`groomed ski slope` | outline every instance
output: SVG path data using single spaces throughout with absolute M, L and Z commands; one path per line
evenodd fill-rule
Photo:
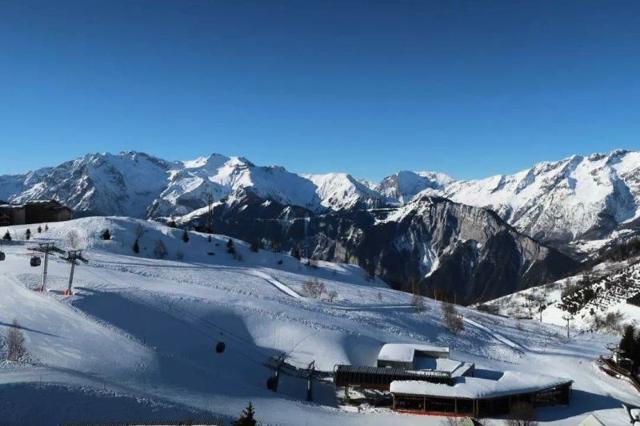
M 481 369 L 538 372 L 575 380 L 571 406 L 540 409 L 541 423 L 575 425 L 592 410 L 627 425 L 620 403 L 640 404 L 638 393 L 629 385 L 598 372 L 592 360 L 606 351 L 605 346 L 617 337 L 586 333 L 567 343 L 562 328 L 533 321 L 517 321 L 461 308 L 466 329 L 457 337 L 443 327 L 439 304 L 426 299 L 424 311 L 418 312 L 410 305 L 411 295 L 391 290 L 378 280 L 370 282 L 357 266 L 319 262 L 315 268 L 288 256 L 263 250 L 253 254 L 245 243 L 235 241 L 236 258 L 226 252 L 227 237 L 217 235 L 208 243 L 206 235 L 191 232 L 188 244 L 181 240 L 182 232 L 155 223 L 123 218 L 88 218 L 50 225 L 49 231 L 38 235 L 33 225 L 29 227 L 36 238 L 67 245 L 71 231 L 79 235 L 90 263 L 76 267 L 74 296 L 64 297 L 70 265 L 53 256 L 49 266 L 49 292 L 35 292 L 43 269 L 30 267 L 28 249 L 34 243 L 15 243 L 2 247 L 7 259 L 0 263 L 0 333 L 4 336 L 15 319 L 21 327 L 32 362 L 27 364 L 0 363 L 0 416 L 3 424 L 57 424 L 63 422 L 150 421 L 195 419 L 221 415 L 228 419 L 239 414 L 249 401 L 254 404 L 259 422 L 275 425 L 440 425 L 443 418 L 400 414 L 379 407 L 360 411 L 337 406 L 332 385 L 315 385 L 315 403 L 304 402 L 306 382 L 284 376 L 277 394 L 266 389 L 266 381 L 272 372 L 263 365 L 270 356 L 287 353 L 289 362 L 302 367 L 315 359 L 317 368 L 328 372 L 338 363 L 373 365 L 380 347 L 387 342 L 417 342 L 451 347 L 452 358 L 475 363 Z M 304 282 L 315 277 L 338 296 L 332 302 L 305 297 Z M 151 258 L 157 240 L 162 239 L 169 255 L 163 260 Z M 10 227 L 14 240 L 23 236 L 26 226 Z M 139 255 L 131 251 L 137 230 L 141 233 Z M 113 240 L 103 242 L 98 236 L 108 227 Z M 221 340 L 227 345 L 224 354 L 217 354 L 214 345 Z

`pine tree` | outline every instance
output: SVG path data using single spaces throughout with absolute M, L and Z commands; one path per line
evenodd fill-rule
M 301 255 L 300 250 L 297 246 L 293 248 L 292 248 L 291 252 L 291 256 L 299 260 L 301 259 Z
M 111 240 L 111 235 L 109 229 L 105 229 L 100 237 L 104 240 Z
M 49 230 L 49 228 L 47 224 L 45 224 L 44 232 L 45 230 L 45 232 Z
M 619 349 L 624 352 L 627 357 L 631 357 L 634 351 L 635 337 L 635 330 L 633 325 L 627 325 L 624 329 L 623 336 L 619 344 Z
M 31 231 L 28 227 L 25 233 L 25 238 L 26 240 L 30 240 L 31 236 Z
M 251 401 L 245 410 L 244 410 L 242 414 L 233 424 L 233 426 L 256 426 L 257 423 L 254 417 L 255 415 L 255 411 L 253 407 Z
M 227 244 L 226 243 L 227 251 L 230 254 L 235 254 L 236 252 L 234 243 L 232 239 L 230 238 L 229 237 Z
M 184 243 L 188 243 L 190 238 L 188 232 L 186 228 L 183 230 L 182 239 Z
M 140 251 L 139 242 L 137 238 L 134 242 L 132 249 L 134 253 L 138 254 Z
M 10 230 L 7 230 L 3 237 L 3 240 L 7 241 L 11 241 L 12 239 L 11 235 L 9 231 Z
M 42 227 L 40 226 L 38 226 L 37 231 L 38 233 L 42 233 Z
M 260 247 L 260 245 L 259 241 L 255 240 L 251 242 L 250 249 L 253 252 L 258 252 Z

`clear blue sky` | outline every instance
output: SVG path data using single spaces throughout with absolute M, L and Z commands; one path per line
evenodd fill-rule
M 148 152 L 169 159 L 186 159 L 215 152 L 244 156 L 259 164 L 278 164 L 298 172 L 347 171 L 359 177 L 375 179 L 402 169 L 443 171 L 463 179 L 519 170 L 537 161 L 618 148 L 640 148 L 640 1 L 592 1 L 397 1 L 303 0 L 281 1 L 92 0 L 64 1 L 0 0 L 0 144 L 3 148 L 0 175 L 55 164 L 89 152 L 135 150 Z

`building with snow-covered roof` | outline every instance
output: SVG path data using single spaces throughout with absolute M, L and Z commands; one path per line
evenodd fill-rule
M 435 383 L 419 380 L 403 380 L 393 381 L 390 385 L 390 392 L 393 398 L 393 408 L 402 411 L 456 415 L 470 415 L 479 417 L 508 414 L 517 403 L 526 403 L 534 406 L 561 404 L 569 404 L 572 381 L 570 380 L 534 374 L 510 371 L 502 372 L 486 372 L 491 374 L 480 372 L 474 376 L 460 376 L 445 384 Z
M 347 387 L 351 386 L 356 387 L 388 391 L 391 382 L 399 380 L 422 380 L 435 383 L 450 383 L 456 377 L 472 374 L 475 367 L 473 363 L 467 363 L 449 359 L 449 348 L 445 347 L 422 344 L 389 343 L 382 346 L 378 354 L 376 366 L 363 366 L 337 365 L 334 372 L 336 385 Z
M 382 346 L 378 354 L 377 363 L 378 367 L 388 367 L 412 369 L 421 369 L 419 364 L 421 360 L 448 359 L 450 351 L 448 347 L 444 347 L 422 344 L 389 343 Z

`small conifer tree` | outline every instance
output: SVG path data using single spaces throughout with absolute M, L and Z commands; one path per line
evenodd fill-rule
M 134 242 L 132 249 L 134 253 L 138 254 L 140 251 L 139 242 L 137 238 Z
M 230 238 L 229 237 L 227 244 L 226 243 L 227 251 L 230 254 L 236 254 L 235 245 L 232 239 Z
M 38 233 L 42 233 L 42 227 L 40 226 L 38 226 L 37 231 Z
M 28 227 L 25 233 L 25 238 L 26 240 L 30 240 L 31 236 L 31 231 Z
M 251 401 L 243 412 L 241 416 L 232 424 L 235 426 L 256 426 L 257 424 L 255 417 L 255 411 L 253 407 Z
M 104 240 L 111 240 L 111 235 L 109 229 L 106 229 L 102 232 L 101 237 Z
M 182 239 L 184 243 L 188 243 L 190 238 L 187 229 L 185 229 L 183 230 Z
M 253 252 L 258 252 L 260 247 L 260 245 L 259 241 L 255 240 L 251 242 L 250 249 Z
M 7 230 L 4 235 L 3 238 L 3 240 L 7 241 L 11 241 L 12 239 L 11 235 L 9 231 L 10 230 Z
M 300 250 L 297 246 L 293 248 L 292 248 L 291 252 L 291 256 L 299 260 L 301 259 L 301 255 Z

